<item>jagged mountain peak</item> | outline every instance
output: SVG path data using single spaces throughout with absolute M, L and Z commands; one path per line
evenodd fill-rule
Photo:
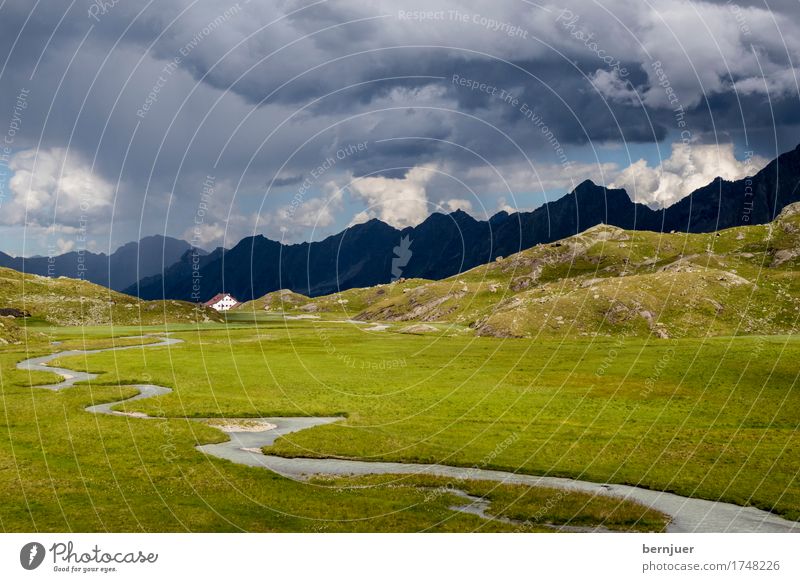
M 745 183 L 716 180 L 667 208 L 656 210 L 632 201 L 625 190 L 606 187 L 585 179 L 569 193 L 530 212 L 498 213 L 487 221 L 477 220 L 461 209 L 448 214 L 433 213 L 419 225 L 399 230 L 376 219 L 349 228 L 322 241 L 298 245 L 248 244 L 245 252 L 226 252 L 224 261 L 213 257 L 205 263 L 200 273 L 204 287 L 202 295 L 211 297 L 223 288 L 244 301 L 283 288 L 313 296 L 351 288 L 385 283 L 397 277 L 441 279 L 537 245 L 563 239 L 602 223 L 619 228 L 651 231 L 708 232 L 736 226 L 768 223 L 786 205 L 800 200 L 800 152 L 798 148 L 779 157 Z M 129 292 L 139 292 L 143 298 L 188 298 L 192 279 L 183 263 Z M 410 247 L 398 257 L 395 253 L 402 236 L 412 240 Z

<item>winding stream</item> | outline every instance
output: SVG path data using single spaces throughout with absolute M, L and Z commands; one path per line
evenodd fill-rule
M 348 476 L 378 474 L 423 474 L 458 479 L 488 480 L 500 483 L 547 487 L 613 496 L 635 501 L 673 517 L 668 532 L 800 532 L 800 522 L 789 521 L 771 513 L 751 507 L 743 507 L 732 504 L 685 497 L 674 494 L 625 485 L 605 484 L 555 477 L 545 477 L 476 468 L 462 468 L 444 465 L 329 459 L 287 458 L 262 454 L 260 448 L 272 445 L 277 438 L 298 431 L 343 420 L 339 417 L 274 417 L 257 419 L 240 419 L 244 422 L 260 421 L 266 427 L 262 430 L 236 429 L 234 421 L 230 427 L 217 427 L 229 436 L 230 440 L 223 443 L 201 445 L 196 448 L 204 453 L 240 464 L 267 469 L 292 479 L 306 479 L 314 475 Z M 90 350 L 68 350 L 25 360 L 16 365 L 23 370 L 53 372 L 64 377 L 61 383 L 36 388 L 55 390 L 67 388 L 78 382 L 94 379 L 97 375 L 47 365 L 52 360 L 63 357 L 130 349 L 142 349 L 142 344 Z M 119 404 L 170 393 L 170 388 L 149 384 L 133 385 L 140 393 L 125 400 L 86 407 L 87 412 L 139 418 L 152 418 L 140 413 L 124 413 L 112 409 Z M 484 501 L 468 496 L 471 503 L 455 510 L 486 517 Z M 144 345 L 149 348 L 175 345 L 183 340 L 159 336 L 160 342 Z M 141 338 L 152 338 L 156 336 L 135 336 Z

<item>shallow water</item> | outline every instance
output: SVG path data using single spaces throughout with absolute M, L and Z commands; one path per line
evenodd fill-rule
M 281 435 L 339 420 L 334 418 L 269 418 L 264 420 L 277 425 L 277 429 L 260 433 L 229 433 L 231 441 L 196 447 L 201 451 L 237 463 L 267 469 L 290 478 L 306 479 L 314 475 L 352 476 L 378 474 L 404 474 L 441 476 L 456 479 L 488 480 L 501 483 L 557 488 L 618 497 L 635 501 L 671 516 L 672 520 L 667 530 L 671 532 L 800 532 L 800 524 L 759 509 L 687 497 L 625 485 L 605 484 L 562 478 L 537 476 L 493 470 L 454 467 L 445 465 L 328 459 L 288 458 L 262 454 L 253 450 L 270 445 Z M 243 446 L 252 450 L 243 451 Z

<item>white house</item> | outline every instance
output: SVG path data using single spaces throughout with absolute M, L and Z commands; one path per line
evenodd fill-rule
M 226 311 L 241 303 L 233 296 L 227 293 L 220 293 L 202 304 L 218 311 Z

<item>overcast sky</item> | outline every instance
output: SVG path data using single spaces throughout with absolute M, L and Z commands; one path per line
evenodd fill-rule
M 536 3 L 523 0 L 437 2 L 433 1 L 150 0 L 4 0 L 0 10 L 0 250 L 17 255 L 45 254 L 85 248 L 106 251 L 145 235 L 169 233 L 208 248 L 234 245 L 241 237 L 257 233 L 288 242 L 317 239 L 374 216 L 396 226 L 415 225 L 432 212 L 462 208 L 482 220 L 502 209 L 530 209 L 560 196 L 585 179 L 625 188 L 634 200 L 655 206 L 670 204 L 718 175 L 732 180 L 756 172 L 770 159 L 798 144 L 800 36 L 799 2 L 707 2 L 624 0 Z

